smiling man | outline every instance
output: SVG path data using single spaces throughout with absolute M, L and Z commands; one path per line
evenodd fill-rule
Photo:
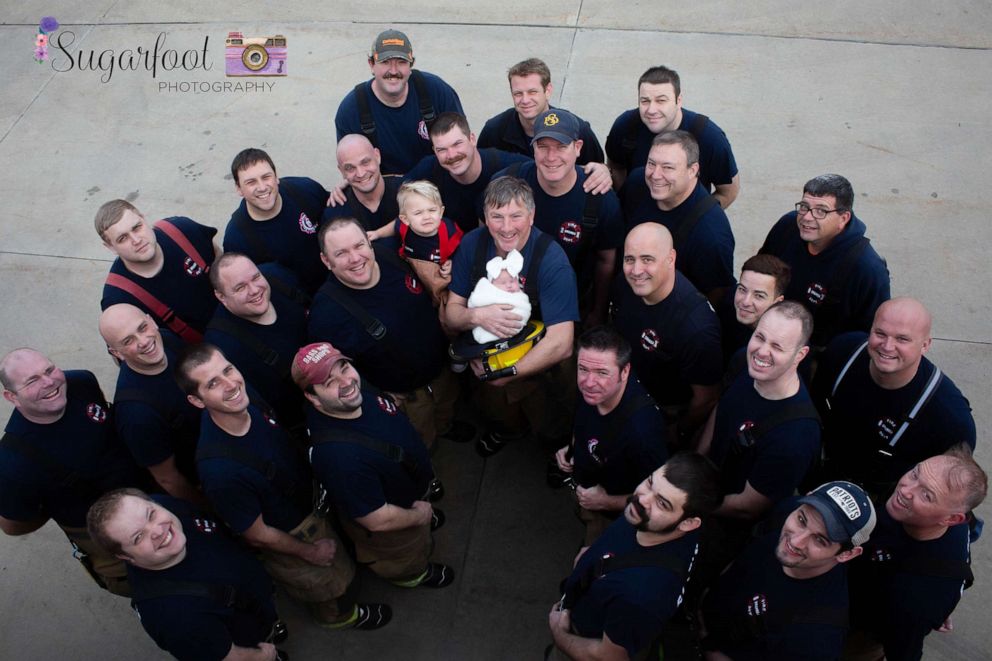
M 314 506 L 313 481 L 311 472 L 296 444 L 263 403 L 251 401 L 254 396 L 240 373 L 217 348 L 206 343 L 186 348 L 176 361 L 175 378 L 193 405 L 204 410 L 197 450 L 197 466 L 208 501 L 231 530 L 260 551 L 266 570 L 292 597 L 304 603 L 318 625 L 332 629 L 376 629 L 388 623 L 392 611 L 384 604 L 355 604 L 354 590 L 347 590 L 355 575 L 355 566 L 324 513 Z
M 428 133 L 431 124 L 437 116 L 446 111 L 464 113 L 457 93 L 444 80 L 433 74 L 413 69 L 415 60 L 412 45 L 405 33 L 391 29 L 378 34 L 367 57 L 372 79 L 358 84 L 342 99 L 335 116 L 335 125 L 339 142 L 348 134 L 364 134 L 382 154 L 382 170 L 384 174 L 401 175 L 407 172 L 423 157 L 431 154 L 431 146 Z
M 856 485 L 845 482 L 831 482 L 822 485 L 805 496 L 788 502 L 784 512 L 790 512 L 781 527 L 754 539 L 720 578 L 703 600 L 701 611 L 704 636 L 702 647 L 707 661 L 765 661 L 769 659 L 808 659 L 812 661 L 825 661 L 840 658 L 848 626 L 848 563 L 860 555 L 876 524 L 876 512 L 866 493 Z
M 886 263 L 871 246 L 865 234 L 866 225 L 853 214 L 854 192 L 849 180 L 837 174 L 825 174 L 813 178 L 804 184 L 802 200 L 795 205 L 796 210 L 783 216 L 770 230 L 759 252 L 777 256 L 790 266 L 793 275 L 784 297 L 801 302 L 813 313 L 816 328 L 812 341 L 814 347 L 822 348 L 837 334 L 852 331 L 867 331 L 878 306 L 890 297 L 890 282 Z
M 640 483 L 628 500 L 622 517 L 612 524 L 577 561 L 571 575 L 563 582 L 564 594 L 549 614 L 549 626 L 554 642 L 544 658 L 557 659 L 624 661 L 636 658 L 648 658 L 647 653 L 683 600 L 684 592 L 699 545 L 699 530 L 704 520 L 719 504 L 720 496 L 715 469 L 709 461 L 697 454 L 683 453 L 674 456 Z
M 524 323 L 509 305 L 495 304 L 469 308 L 467 301 L 473 287 L 485 273 L 485 264 L 495 256 L 504 257 L 512 250 L 518 250 L 523 256 L 524 290 L 531 302 L 531 318 L 543 321 L 547 335 L 512 366 L 510 374 L 484 383 L 479 390 L 480 406 L 484 415 L 490 418 L 492 427 L 479 441 L 476 450 L 486 458 L 502 449 L 510 441 L 522 438 L 531 432 L 555 439 L 567 434 L 570 427 L 570 402 L 554 401 L 548 398 L 574 392 L 574 374 L 562 364 L 571 356 L 575 322 L 578 318 L 577 292 L 574 273 L 563 250 L 553 239 L 534 227 L 535 203 L 532 189 L 520 178 L 505 176 L 493 180 L 486 189 L 484 205 L 486 225 L 467 234 L 454 256 L 449 301 L 443 312 L 448 327 L 459 333 L 480 326 L 500 338 L 510 338 L 520 332 Z M 487 379 L 480 360 L 473 360 L 470 366 L 478 379 Z
M 875 314 L 869 333 L 856 332 L 840 335 L 831 342 L 822 357 L 811 389 L 824 422 L 824 445 L 827 475 L 860 481 L 874 496 L 885 497 L 902 475 L 918 462 L 961 444 L 976 448 L 976 427 L 968 401 L 949 377 L 924 356 L 932 346 L 930 314 L 920 301 L 910 298 L 896 298 L 881 304 Z
M 680 255 L 680 270 L 715 306 L 719 303 L 726 289 L 733 286 L 733 257 L 735 242 L 727 216 L 716 200 L 699 182 L 699 147 L 694 137 L 686 131 L 664 131 L 652 139 L 646 165 L 631 172 L 620 194 L 628 229 L 645 222 L 660 222 L 672 233 L 675 249 Z
M 409 421 L 388 395 L 363 382 L 349 359 L 328 342 L 318 342 L 301 347 L 294 358 L 293 377 L 310 404 L 307 415 L 312 444 L 310 458 L 315 474 L 329 494 L 344 529 L 354 543 L 357 560 L 379 576 L 400 587 L 444 588 L 454 581 L 454 573 L 450 566 L 429 561 L 434 545 L 431 533 L 443 525 L 445 516 L 428 501 L 434 474 L 429 454 Z
M 341 217 L 356 217 L 367 231 L 372 231 L 392 223 L 398 215 L 397 193 L 402 180 L 398 177 L 384 177 L 380 171 L 381 154 L 364 135 L 350 134 L 342 138 L 338 143 L 336 151 L 337 167 L 343 179 L 322 215 L 323 221 Z
M 633 369 L 656 402 L 664 409 L 673 443 L 684 448 L 695 431 L 703 425 L 719 397 L 722 368 L 720 354 L 720 332 L 718 319 L 708 302 L 676 268 L 677 258 L 669 231 L 662 224 L 645 223 L 632 229 L 624 242 L 623 277 L 616 278 L 611 299 L 613 324 L 631 346 Z
M 439 436 L 464 443 L 474 436 L 473 426 L 453 418 L 459 389 L 454 375 L 448 367 L 447 339 L 441 327 L 429 290 L 393 249 L 382 246 L 379 240 L 374 248 L 364 230 L 354 218 L 341 217 L 328 221 L 319 234 L 322 252 L 321 257 L 330 275 L 315 297 L 308 324 L 308 336 L 311 341 L 327 341 L 347 352 L 367 379 L 393 396 L 409 418 L 429 449 Z
M 796 369 L 809 350 L 808 340 L 813 328 L 812 316 L 801 304 L 784 300 L 770 307 L 760 319 L 746 349 L 746 370 L 742 370 L 725 390 L 701 435 L 698 450 L 712 458 L 721 469 L 722 486 L 727 494 L 718 515 L 753 522 L 778 502 L 791 495 L 813 466 L 820 449 L 820 428 L 816 409 Z
M 581 396 L 574 419 L 572 443 L 558 450 L 555 457 L 558 469 L 573 476 L 580 517 L 586 525 L 585 547 L 592 543 L 626 506 L 628 497 L 642 480 L 667 460 L 667 432 L 663 416 L 654 401 L 630 371 L 631 347 L 616 330 L 606 326 L 599 326 L 583 333 L 578 340 L 577 373 L 578 390 Z
M 182 346 L 181 340 L 168 330 L 158 328 L 150 315 L 131 305 L 117 304 L 107 308 L 100 316 L 99 329 L 111 355 L 121 361 L 114 397 L 114 420 L 118 433 L 139 465 L 147 468 L 159 486 L 172 496 L 194 502 L 201 502 L 202 496 L 195 486 L 199 483 L 196 473 L 194 454 L 200 426 L 200 411 L 189 402 L 173 378 L 170 368 Z
M 536 58 L 530 58 L 516 64 L 508 70 L 507 76 L 514 107 L 488 119 L 479 136 L 479 148 L 493 147 L 500 150 L 529 156 L 533 153 L 532 146 L 536 118 L 545 112 L 562 110 L 550 105 L 553 92 L 550 69 L 545 62 Z M 604 159 L 603 150 L 589 123 L 578 117 L 581 146 L 577 159 L 579 165 L 594 162 L 602 163 Z
M 92 542 L 86 533 L 86 510 L 105 491 L 122 487 L 142 485 L 147 478 L 139 472 L 123 443 L 118 439 L 106 400 L 94 375 L 86 370 L 62 372 L 48 357 L 33 349 L 19 348 L 0 358 L 0 381 L 3 387 L 3 396 L 15 409 L 6 425 L 0 447 L 0 527 L 6 535 L 24 535 L 39 529 L 50 519 L 54 520 L 73 544 L 75 555 L 101 587 L 121 596 L 129 596 L 125 567 L 119 561 Z
M 277 624 L 273 586 L 261 564 L 216 521 L 196 511 L 187 503 L 175 498 L 157 495 L 153 498 L 136 489 L 119 489 L 106 494 L 93 504 L 88 513 L 88 527 L 91 537 L 106 551 L 127 563 L 129 581 L 134 585 L 133 606 L 137 612 L 142 626 L 159 647 L 179 659 L 196 659 L 276 661 L 278 650 L 270 643 Z
M 721 335 L 725 364 L 740 349 L 746 346 L 760 318 L 769 307 L 784 299 L 784 293 L 790 281 L 791 271 L 787 264 L 772 255 L 759 255 L 751 256 L 742 266 L 739 281 L 733 290 L 727 293 L 716 310 L 721 323 Z
M 105 247 L 117 256 L 112 265 L 103 290 L 101 305 L 102 311 L 117 303 L 131 304 L 152 315 L 160 326 L 167 327 L 188 343 L 201 341 L 207 323 L 216 305 L 216 300 L 209 296 L 209 285 L 206 274 L 212 261 L 221 251 L 212 240 L 217 230 L 184 217 L 172 217 L 150 224 L 136 207 L 126 200 L 118 199 L 102 204 L 94 219 L 94 226 Z
M 699 177 L 704 190 L 711 192 L 725 210 L 735 200 L 740 190 L 740 179 L 732 150 L 724 131 L 705 115 L 684 108 L 680 77 L 676 71 L 663 66 L 655 66 L 645 71 L 638 81 L 638 108 L 624 112 L 615 121 L 607 138 L 606 149 L 609 164 L 618 189 L 630 172 L 646 164 L 653 138 L 664 131 L 680 130 L 691 133 L 699 145 Z
M 279 421 L 295 435 L 304 435 L 303 399 L 290 378 L 290 365 L 296 349 L 306 340 L 309 297 L 296 288 L 297 280 L 293 273 L 280 264 L 270 263 L 258 267 L 248 256 L 235 252 L 226 252 L 213 263 L 210 275 L 215 295 L 221 304 L 208 325 L 205 341 L 215 345 L 223 352 L 274 410 Z
M 878 527 L 865 548 L 864 558 L 851 565 L 852 626 L 855 630 L 848 645 L 849 658 L 900 661 L 917 661 L 921 659 L 924 639 L 932 630 L 949 631 L 953 628 L 950 617 L 964 590 L 973 582 L 969 544 L 969 513 L 982 503 L 987 494 L 987 475 L 967 452 L 953 451 L 921 461 L 902 476 L 880 512 Z
M 265 150 L 249 148 L 238 153 L 232 162 L 231 173 L 236 190 L 242 201 L 237 210 L 233 213 L 225 231 L 223 246 L 225 251 L 236 251 L 247 255 L 257 264 L 277 262 L 291 270 L 299 280 L 303 289 L 311 294 L 320 286 L 325 276 L 320 260 L 316 234 L 329 194 L 319 183 L 307 177 L 278 177 L 274 163 Z

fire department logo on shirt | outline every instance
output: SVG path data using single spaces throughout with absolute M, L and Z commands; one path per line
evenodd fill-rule
M 418 134 L 424 141 L 429 141 L 428 130 L 425 121 L 421 120 L 418 125 Z
M 86 414 L 92 421 L 99 423 L 105 422 L 107 417 L 107 411 L 106 407 L 98 403 L 91 403 L 87 405 Z
M 192 258 L 186 257 L 184 264 L 184 270 L 189 276 L 193 277 L 197 277 L 203 273 L 204 269 L 197 264 Z
M 582 228 L 580 224 L 574 221 L 569 220 L 563 222 L 560 227 L 558 235 L 561 242 L 572 245 L 579 243 L 582 237 Z
M 660 345 L 660 339 L 657 332 L 653 329 L 649 328 L 642 331 L 640 338 L 642 348 L 646 351 L 651 352 L 656 351 Z
M 813 282 L 809 285 L 806 293 L 808 302 L 813 305 L 819 305 L 825 300 L 827 293 L 827 289 L 822 284 Z
M 396 415 L 398 410 L 396 404 L 392 400 L 381 395 L 377 396 L 377 401 L 381 409 L 390 415 Z
M 879 435 L 884 441 L 890 441 L 898 427 L 896 421 L 889 417 L 885 417 L 877 420 L 877 427 Z
M 313 234 L 316 232 L 317 228 L 315 224 L 309 218 L 306 214 L 301 212 L 298 221 L 300 230 L 306 234 Z
M 406 287 L 412 294 L 417 295 L 421 294 L 423 292 L 423 288 L 421 284 L 413 275 L 407 274 L 404 281 Z
M 878 548 L 873 551 L 869 557 L 870 557 L 871 562 L 888 562 L 892 560 L 892 556 L 890 552 L 883 548 Z
M 766 596 L 759 593 L 752 596 L 747 605 L 747 614 L 751 617 L 759 617 L 767 612 L 768 606 Z
M 211 534 L 217 529 L 218 525 L 215 521 L 208 520 L 200 518 L 194 518 L 194 524 L 198 531 L 205 534 Z
M 589 438 L 587 441 L 587 449 L 591 458 L 597 463 L 602 463 L 602 459 L 596 454 L 596 451 L 600 442 L 598 438 Z
M 436 264 L 441 264 L 441 255 L 440 248 L 436 248 L 431 251 L 430 256 L 430 261 Z

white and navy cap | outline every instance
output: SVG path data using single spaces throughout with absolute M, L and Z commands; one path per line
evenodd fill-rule
M 850 542 L 852 546 L 860 546 L 867 541 L 876 524 L 876 512 L 870 499 L 862 488 L 852 483 L 844 481 L 833 481 L 820 486 L 805 496 L 799 499 L 800 503 L 808 504 L 817 510 L 823 518 L 828 536 L 833 542 L 842 543 Z

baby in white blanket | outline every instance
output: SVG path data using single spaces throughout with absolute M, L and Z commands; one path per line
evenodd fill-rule
M 487 262 L 486 269 L 487 276 L 479 280 L 469 297 L 467 307 L 474 308 L 494 304 L 506 304 L 514 306 L 512 312 L 521 317 L 521 330 L 530 319 L 531 309 L 529 298 L 520 285 L 519 276 L 523 266 L 523 256 L 516 250 L 511 250 L 505 258 L 495 257 Z M 472 329 L 473 337 L 477 343 L 484 344 L 502 339 L 479 326 Z

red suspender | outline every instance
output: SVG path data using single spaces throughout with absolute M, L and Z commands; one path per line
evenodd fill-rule
M 176 244 L 202 269 L 206 272 L 209 268 L 209 265 L 188 239 L 182 233 L 176 226 L 166 219 L 162 219 L 155 224 L 155 228 L 161 229 Z

